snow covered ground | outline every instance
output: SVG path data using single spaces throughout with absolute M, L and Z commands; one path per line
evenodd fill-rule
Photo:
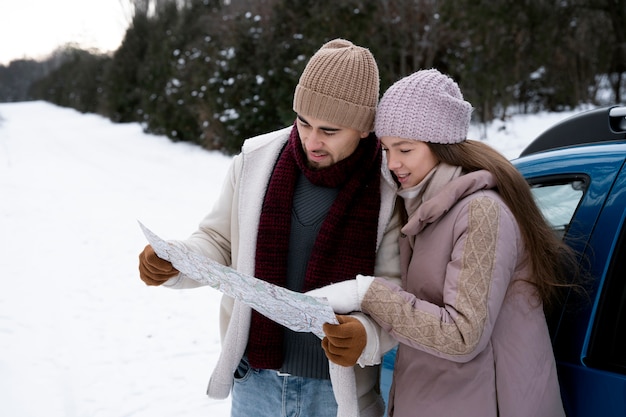
M 205 396 L 206 382 L 219 353 L 218 308 L 220 293 L 210 288 L 179 291 L 144 286 L 137 275 L 137 256 L 146 243 L 137 223 L 137 219 L 165 239 L 186 238 L 211 206 L 220 189 L 230 158 L 198 147 L 143 133 L 139 124 L 114 124 L 101 116 L 83 114 L 43 102 L 0 104 L 0 417 L 166 417 L 229 416 L 230 400 L 216 401 Z M 482 138 L 509 158 L 515 158 L 526 144 L 546 128 L 576 112 L 514 117 L 485 127 L 471 126 L 470 138 Z

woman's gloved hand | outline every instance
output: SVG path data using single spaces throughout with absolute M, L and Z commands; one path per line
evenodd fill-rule
M 365 276 L 358 274 L 355 279 L 351 279 L 328 285 L 317 289 L 311 290 L 304 294 L 319 298 L 325 298 L 335 313 L 342 314 L 347 314 L 352 312 L 361 310 L 361 303 L 374 278 L 371 276 Z

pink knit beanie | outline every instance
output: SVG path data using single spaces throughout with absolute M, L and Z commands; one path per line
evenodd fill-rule
M 379 103 L 375 119 L 375 132 L 378 137 L 397 137 L 427 142 L 447 144 L 462 142 L 466 139 L 469 127 L 472 109 L 471 104 L 463 99 L 462 93 L 454 80 L 435 69 L 418 71 L 394 83 L 385 93 Z
M 347 40 L 338 38 L 326 43 L 311 57 L 304 70 L 295 89 L 293 104 L 293 110 L 300 115 L 313 117 L 342 126 L 365 132 L 373 131 L 374 117 L 379 96 L 379 74 L 377 64 L 372 54 L 368 49 L 358 46 Z

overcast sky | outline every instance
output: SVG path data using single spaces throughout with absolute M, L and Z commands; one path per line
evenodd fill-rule
M 83 48 L 97 48 L 103 52 L 117 49 L 122 40 L 131 18 L 129 0 L 0 0 L 0 64 L 6 65 L 12 60 L 26 57 L 35 59 L 45 57 L 59 46 L 69 43 L 76 43 Z

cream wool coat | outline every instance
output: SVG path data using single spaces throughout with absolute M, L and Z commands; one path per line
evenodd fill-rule
M 494 179 L 488 171 L 479 171 L 455 178 L 436 190 L 425 189 L 427 196 L 402 229 L 401 247 L 402 287 L 377 278 L 371 284 L 362 301 L 362 310 L 370 315 L 399 342 L 390 398 L 390 417 L 428 416 L 501 417 L 564 417 L 552 347 L 542 306 L 529 283 L 522 281 L 529 273 L 524 246 L 515 218 L 497 193 L 493 191 Z
M 263 200 L 268 182 L 279 154 L 289 137 L 292 127 L 286 128 L 246 140 L 240 154 L 234 157 L 219 197 L 211 212 L 202 220 L 197 231 L 181 243 L 191 250 L 244 273 L 254 275 L 257 231 Z M 340 388 L 350 381 L 336 381 L 337 374 L 330 373 L 340 414 L 348 416 L 381 416 L 385 410 L 377 390 L 380 358 L 389 345 L 384 345 L 385 336 L 373 320 L 361 314 L 356 317 L 366 326 L 369 341 L 359 362 L 362 366 L 354 366 L 359 413 L 356 400 Z M 247 344 L 251 314 L 250 307 L 227 296 L 223 296 L 220 311 L 220 322 L 222 349 L 218 362 L 209 382 L 207 393 L 210 397 L 221 399 L 229 395 L 233 382 L 235 371 L 243 355 Z M 400 221 L 394 210 L 397 187 L 386 169 L 381 169 L 381 204 L 378 229 L 376 271 L 376 276 L 395 277 L 399 282 L 399 252 L 397 244 L 400 226 Z M 172 288 L 191 288 L 201 284 L 181 275 L 170 279 L 165 285 Z

